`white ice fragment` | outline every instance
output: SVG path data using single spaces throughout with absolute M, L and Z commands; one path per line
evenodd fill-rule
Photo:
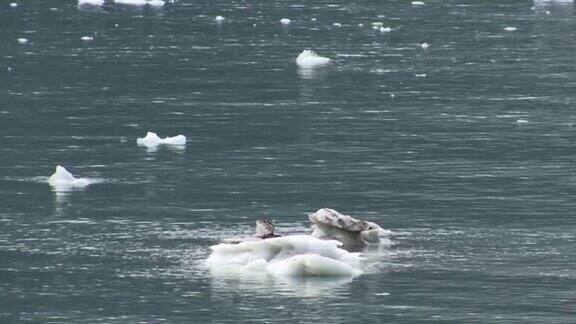
M 183 135 L 179 135 L 172 137 L 160 138 L 156 133 L 152 132 L 148 132 L 144 138 L 137 138 L 137 144 L 143 146 L 150 147 L 148 148 L 153 148 L 157 147 L 161 145 L 169 145 L 182 146 L 186 144 L 186 137 Z
M 428 75 L 424 74 L 415 74 L 415 77 L 422 78 L 424 78 Z
M 92 41 L 93 39 L 93 37 L 91 36 L 85 36 L 81 37 L 81 40 L 86 41 Z
M 317 18 L 311 18 L 311 21 L 315 22 L 316 20 L 317 22 Z
M 16 3 L 10 3 L 10 7 L 14 8 L 18 6 L 18 4 Z
M 23 44 L 28 43 L 28 39 L 24 38 L 19 38 L 17 39 L 18 43 Z
M 430 45 L 429 44 L 425 42 L 426 43 L 423 43 L 420 45 L 422 49 L 428 49 Z
M 364 27 L 364 24 L 363 23 L 359 23 L 358 26 L 360 27 Z
M 142 6 L 146 5 L 147 1 L 145 0 L 114 0 L 115 3 L 120 4 L 127 5 Z
M 150 0 L 149 2 L 148 0 L 148 5 L 152 6 L 153 7 L 161 7 L 165 5 L 165 1 L 161 0 Z
M 528 120 L 524 119 L 519 119 L 515 122 L 518 124 L 527 124 L 528 122 Z
M 341 243 L 331 240 L 322 240 L 306 235 L 291 235 L 287 236 L 265 239 L 257 241 L 248 241 L 235 244 L 220 244 L 211 247 L 212 252 L 206 261 L 213 270 L 229 269 L 253 272 L 265 272 L 274 276 L 287 277 L 296 276 L 300 277 L 313 276 L 345 276 L 349 277 L 360 274 L 359 265 L 360 258 L 359 253 L 350 253 L 340 248 Z
M 375 26 L 380 27 L 384 25 L 383 22 L 373 22 L 372 25 Z
M 292 22 L 292 20 L 288 18 L 282 18 L 280 21 L 281 24 L 285 26 L 290 25 Z
M 58 191 L 64 191 L 68 189 L 75 188 L 80 188 L 88 186 L 91 182 L 89 180 L 82 178 L 76 178 L 69 172 L 63 167 L 58 165 L 56 169 L 54 174 L 49 177 L 48 183 Z
M 379 31 L 382 33 L 391 32 L 392 30 L 392 28 L 388 27 L 380 27 Z
M 336 23 L 338 22 L 334 23 L 333 22 L 333 26 L 337 27 L 341 27 L 342 26 L 341 23 Z
M 219 15 L 215 17 L 215 21 L 220 23 L 221 22 L 222 22 L 226 19 L 222 16 Z
M 311 50 L 305 50 L 301 53 L 300 53 L 296 59 L 296 62 L 300 67 L 305 68 L 310 68 L 329 64 L 331 60 L 328 58 L 320 56 L 315 53 Z
M 78 0 L 78 6 L 103 6 L 105 1 L 103 0 Z
M 508 26 L 510 27 L 505 27 L 504 30 L 509 31 L 516 31 L 517 29 L 517 27 L 512 27 Z
M 425 5 L 425 2 L 421 1 L 412 1 L 412 5 L 415 6 L 420 6 Z

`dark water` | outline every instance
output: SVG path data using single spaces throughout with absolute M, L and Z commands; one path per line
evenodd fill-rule
M 396 322 L 573 323 L 576 318 L 576 163 L 576 112 L 576 24 L 573 5 L 536 6 L 528 1 L 427 1 L 424 7 L 412 7 L 407 1 L 180 1 L 160 9 L 123 7 L 109 2 L 101 10 L 79 11 L 75 2 L 30 0 L 14 8 L 2 1 L 0 14 L 0 322 L 228 322 L 375 323 Z M 295 280 L 214 275 L 203 264 L 211 246 L 223 238 L 252 232 L 254 219 L 266 215 L 277 219 L 282 233 L 307 233 L 309 225 L 305 214 L 326 206 L 379 224 L 394 231 L 391 247 L 365 253 L 364 274 L 351 280 Z M 78 176 L 102 179 L 84 190 L 54 193 L 45 181 L 59 163 Z M 150 129 L 163 136 L 183 134 L 190 139 L 185 150 L 162 148 L 152 153 L 134 143 Z M 299 70 L 293 59 L 306 47 L 335 60 L 333 65 L 310 72 Z M 395 29 L 386 35 L 370 28 L 375 20 Z M 286 29 L 277 22 L 286 16 L 295 22 Z M 213 20 L 220 14 L 228 19 L 219 26 Z M 94 36 L 93 42 L 81 41 L 82 36 Z

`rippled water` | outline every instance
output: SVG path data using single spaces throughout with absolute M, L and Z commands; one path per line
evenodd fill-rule
M 4 1 L 0 12 L 0 322 L 32 321 L 51 322 L 282 322 L 323 323 L 436 321 L 440 322 L 573 323 L 576 300 L 575 149 L 576 24 L 573 5 L 538 5 L 525 1 L 427 1 L 425 6 L 414 7 L 405 1 L 179 1 L 159 9 L 126 7 L 108 2 L 101 10 L 78 10 L 75 2 L 30 0 L 13 9 Z M 305 280 L 214 274 L 203 265 L 211 246 L 223 238 L 251 233 L 255 219 L 264 215 L 277 219 L 281 233 L 308 233 L 307 213 L 327 206 L 393 229 L 392 246 L 365 251 L 364 275 L 348 280 Z M 84 190 L 54 193 L 45 181 L 59 163 L 78 176 L 102 179 Z M 134 143 L 150 129 L 165 137 L 183 133 L 190 140 L 184 151 L 163 147 L 153 152 Z M 299 71 L 293 59 L 306 47 L 334 60 L 331 66 L 311 71 Z M 384 34 L 370 28 L 376 20 L 394 30 Z M 280 18 L 292 18 L 292 26 L 281 27 Z M 213 20 L 217 14 L 227 18 L 221 25 Z

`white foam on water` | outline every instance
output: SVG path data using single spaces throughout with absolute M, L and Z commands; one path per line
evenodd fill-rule
M 333 26 L 337 27 L 341 27 L 342 25 L 343 24 L 339 23 L 335 22 L 337 23 L 333 23 Z
M 425 2 L 421 1 L 412 1 L 412 5 L 415 6 L 420 6 L 425 5 Z
M 515 122 L 518 124 L 527 124 L 529 121 L 525 119 L 519 119 Z
M 187 141 L 186 137 L 183 135 L 179 135 L 171 137 L 160 138 L 156 133 L 152 132 L 148 132 L 144 138 L 137 138 L 137 144 L 143 146 L 150 148 L 155 148 L 161 145 L 184 146 Z
M 62 166 L 58 165 L 56 168 L 55 173 L 50 176 L 48 183 L 58 191 L 66 191 L 75 188 L 82 188 L 87 186 L 91 184 L 90 180 L 86 178 L 76 178 Z
M 373 26 L 380 27 L 384 25 L 383 22 L 373 22 L 372 24 Z
M 28 39 L 24 38 L 19 38 L 17 39 L 18 43 L 23 44 L 28 43 Z
M 162 0 L 114 0 L 115 3 L 120 4 L 127 5 L 140 6 L 149 5 L 155 7 L 160 7 L 164 5 L 166 3 Z
M 148 0 L 148 5 L 152 6 L 153 7 L 161 7 L 165 5 L 165 1 L 161 0 L 150 0 L 149 2 Z
M 300 53 L 296 59 L 296 62 L 300 67 L 305 68 L 311 68 L 325 65 L 329 64 L 331 60 L 328 58 L 317 55 L 316 53 L 311 50 L 305 50 L 301 53 Z
M 336 277 L 340 276 L 351 277 L 361 274 L 359 267 L 360 253 L 350 253 L 340 248 L 341 243 L 332 240 L 328 241 L 319 239 L 306 235 L 291 235 L 289 236 L 266 239 L 258 241 L 249 241 L 236 244 L 219 244 L 211 247 L 212 253 L 206 261 L 207 265 L 215 270 L 224 269 L 228 270 L 232 269 L 242 272 L 260 272 L 279 277 Z
M 226 19 L 222 16 L 219 15 L 215 17 L 215 21 L 218 22 L 222 22 Z
M 292 22 L 292 20 L 288 18 L 283 18 L 279 20 L 281 21 L 280 22 L 281 24 L 286 26 L 291 24 Z
M 430 45 L 429 44 L 425 42 L 426 43 L 423 43 L 420 45 L 422 49 L 428 49 Z
M 382 33 L 384 33 L 391 32 L 392 30 L 392 28 L 388 27 L 380 27 L 379 31 Z
M 516 31 L 517 29 L 517 27 L 515 27 L 507 26 L 509 27 L 505 27 L 504 30 L 507 31 Z
M 81 40 L 86 41 L 92 41 L 93 39 L 93 37 L 89 36 L 85 36 L 81 37 Z

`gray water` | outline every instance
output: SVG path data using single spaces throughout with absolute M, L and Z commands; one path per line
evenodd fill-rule
M 576 319 L 576 198 L 576 132 L 576 19 L 573 5 L 536 6 L 530 1 L 426 1 L 426 6 L 414 7 L 406 1 L 179 1 L 157 9 L 126 7 L 109 2 L 99 10 L 79 10 L 74 1 L 29 0 L 12 9 L 6 0 L 0 6 L 0 322 L 89 322 L 124 323 L 143 322 L 222 323 L 226 322 L 375 323 L 394 322 L 573 323 Z M 279 233 L 309 233 L 306 214 L 326 206 L 393 230 L 392 245 L 364 251 L 363 274 L 353 279 L 287 279 L 213 274 L 203 263 L 212 246 L 224 238 L 252 233 L 254 221 L 263 216 L 277 219 Z M 59 163 L 78 176 L 100 179 L 85 189 L 55 193 L 45 181 Z M 187 148 L 150 151 L 135 144 L 149 129 L 162 136 L 187 135 Z M 294 59 L 306 47 L 334 60 L 332 65 L 310 71 L 299 70 Z M 384 34 L 370 28 L 376 20 L 394 29 Z M 285 17 L 293 19 L 293 25 L 283 28 L 278 21 Z M 216 14 L 227 17 L 222 25 L 213 21 Z M 93 41 L 81 41 L 82 36 L 94 36 Z

